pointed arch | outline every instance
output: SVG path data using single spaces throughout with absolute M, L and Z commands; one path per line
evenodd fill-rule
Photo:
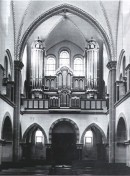
M 93 123 L 89 125 L 84 131 L 81 137 L 81 143 L 85 142 L 84 141 L 84 137 L 86 133 L 89 129 L 95 128 L 99 130 L 103 138 L 104 143 L 107 143 L 107 140 L 103 130 L 95 123 Z
M 119 119 L 117 125 L 116 134 L 118 143 L 119 142 L 125 142 L 123 141 L 127 140 L 127 124 L 123 114 L 122 114 Z
M 66 11 L 67 12 L 71 13 L 78 16 L 91 24 L 102 36 L 104 40 L 105 45 L 106 44 L 109 55 L 109 60 L 113 59 L 114 57 L 114 48 L 112 46 L 112 39 L 108 37 L 107 33 L 106 32 L 103 27 L 102 27 L 98 21 L 89 14 L 81 9 L 76 7 L 72 5 L 66 4 L 62 4 L 47 11 L 41 15 L 36 19 L 32 22 L 23 35 L 21 40 L 18 40 L 18 41 L 17 45 L 19 46 L 17 52 L 17 59 L 21 60 L 23 54 L 24 48 L 28 39 L 33 32 L 40 24 L 48 19 L 53 16 L 61 13 Z
M 6 112 L 3 119 L 1 133 L 1 138 L 8 141 L 12 141 L 13 137 L 13 128 L 10 114 L 7 112 Z
M 47 136 L 43 128 L 38 124 L 36 123 L 34 123 L 28 127 L 25 132 L 24 132 L 22 141 L 25 142 L 26 141 L 26 137 L 28 133 L 32 130 L 35 131 L 36 129 L 40 129 L 42 132 L 44 136 L 45 142 L 46 145 L 47 141 Z

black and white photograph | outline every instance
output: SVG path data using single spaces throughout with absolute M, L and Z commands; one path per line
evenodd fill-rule
M 130 1 L 110 0 L 49 0 L 0 0 L 0 175 L 20 176 L 31 175 L 38 176 L 53 175 L 106 176 L 126 175 L 130 176 Z

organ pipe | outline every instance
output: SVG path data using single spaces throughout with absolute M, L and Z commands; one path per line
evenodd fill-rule
M 87 59 L 86 57 L 87 69 L 87 92 L 91 92 L 92 93 L 97 92 L 97 63 L 99 52 L 99 46 L 97 42 L 96 42 L 92 37 L 90 41 L 88 41 L 88 42 L 86 50 L 87 54 L 86 55 Z
M 32 84 L 32 92 L 42 92 L 43 78 L 43 71 L 44 65 L 43 67 L 44 54 L 44 50 L 43 43 L 39 38 L 38 36 L 38 39 L 33 43 L 32 48 L 31 66 L 32 74 L 31 80 Z

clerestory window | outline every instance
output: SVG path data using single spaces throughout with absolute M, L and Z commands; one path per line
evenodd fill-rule
M 74 74 L 77 76 L 83 76 L 84 74 L 84 64 L 83 59 L 79 58 L 75 58 L 74 61 Z
M 47 76 L 51 76 L 55 75 L 55 66 L 56 68 L 55 58 L 54 57 L 50 57 L 47 59 L 46 70 L 46 74 Z
M 70 66 L 70 55 L 68 51 L 63 51 L 60 53 L 59 62 L 59 67 L 66 66 Z

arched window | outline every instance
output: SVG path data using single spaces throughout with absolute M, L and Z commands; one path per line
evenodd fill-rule
M 53 76 L 55 73 L 55 58 L 53 57 L 49 57 L 47 60 L 46 71 L 46 75 L 51 76 Z
M 93 142 L 93 132 L 90 130 L 88 130 L 85 135 L 85 145 L 91 144 L 92 146 Z
M 35 134 L 35 139 L 36 143 L 43 143 L 43 135 L 42 131 L 41 131 L 38 129 Z
M 74 74 L 77 76 L 83 76 L 84 74 L 84 66 L 83 59 L 79 58 L 75 58 L 74 63 Z
M 68 51 L 62 51 L 60 54 L 59 63 L 59 67 L 66 66 L 70 66 L 70 55 Z

